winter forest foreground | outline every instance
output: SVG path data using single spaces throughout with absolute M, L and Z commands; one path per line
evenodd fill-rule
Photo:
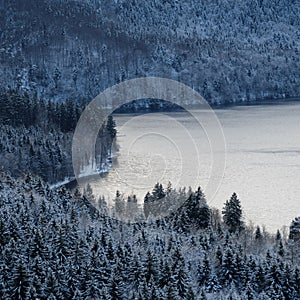
M 118 192 L 114 201 L 114 206 L 109 208 L 102 197 L 98 202 L 98 210 L 91 205 L 94 200 L 89 188 L 82 194 L 77 190 L 73 194 L 64 188 L 52 190 L 40 180 L 28 175 L 17 180 L 2 173 L 0 180 L 0 193 L 1 205 L 0 214 L 1 246 L 0 299 L 183 299 L 300 299 L 299 243 L 278 231 L 274 237 L 258 227 L 245 226 L 243 222 L 241 204 L 235 193 L 225 204 L 222 213 L 206 204 L 205 196 L 200 188 L 194 192 L 182 190 L 176 191 L 169 186 L 166 190 L 158 183 L 146 197 L 144 205 L 162 200 L 161 196 L 186 199 L 181 208 L 164 217 L 154 218 L 155 212 L 149 213 L 147 223 L 143 219 L 142 210 L 136 210 L 137 222 L 118 221 L 115 217 L 119 214 L 127 212 L 132 213 L 136 204 L 134 197 L 125 199 Z

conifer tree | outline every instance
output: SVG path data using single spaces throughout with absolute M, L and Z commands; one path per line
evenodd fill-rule
M 241 206 L 240 201 L 237 197 L 236 193 L 233 193 L 233 194 L 229 200 L 227 200 L 225 204 L 222 212 L 223 214 L 223 218 L 224 222 L 227 226 L 230 233 L 231 232 L 232 233 L 241 231 L 244 227 L 243 218 L 242 214 L 243 214 Z
M 116 128 L 116 124 L 112 116 L 113 115 L 109 115 L 107 121 L 106 128 L 108 132 L 111 139 L 114 139 L 116 136 L 117 132 Z
M 116 193 L 116 195 L 114 201 L 114 208 L 117 215 L 121 217 L 124 216 L 125 210 L 125 202 L 124 198 L 118 190 Z
M 144 276 L 146 280 L 146 282 L 149 282 L 151 277 L 155 278 L 155 279 L 157 278 L 156 261 L 152 254 L 150 250 L 148 250 L 146 254 L 146 258 L 144 264 Z
M 186 202 L 182 208 L 182 210 L 181 214 L 185 215 L 187 218 L 187 220 L 182 219 L 182 223 L 181 226 L 182 226 L 184 222 L 188 227 L 192 227 L 194 226 L 198 229 L 202 228 L 206 228 L 209 226 L 211 213 L 209 208 L 206 202 L 205 196 L 203 192 L 199 186 L 196 192 L 191 194 Z
M 205 256 L 202 262 L 202 263 L 199 264 L 197 271 L 197 275 L 199 283 L 199 287 L 200 286 L 206 285 L 209 280 L 211 272 L 210 262 L 209 262 L 207 254 L 205 254 Z
M 281 239 L 281 234 L 279 230 L 277 230 L 276 235 L 276 241 L 282 240 Z
M 195 300 L 196 298 L 195 294 L 191 286 L 189 286 L 187 292 L 186 296 L 185 297 L 186 300 Z
M 28 299 L 31 285 L 31 281 L 29 271 L 28 271 L 24 260 L 22 258 L 17 261 L 15 266 L 13 270 L 12 271 L 12 277 L 9 284 L 10 291 L 10 295 L 11 299 Z
M 207 300 L 207 298 L 206 293 L 204 289 L 201 289 L 200 297 L 199 300 Z
M 255 238 L 256 240 L 260 240 L 262 237 L 261 231 L 259 226 L 257 226 L 255 233 Z

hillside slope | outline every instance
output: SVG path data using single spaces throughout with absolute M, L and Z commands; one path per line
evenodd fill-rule
M 187 84 L 197 90 L 212 103 L 219 103 L 268 98 L 291 97 L 300 95 L 300 60 L 299 56 L 300 44 L 300 1 L 288 0 L 253 0 L 200 1 L 190 0 L 182 2 L 174 0 L 154 1 L 106 1 L 94 0 L 84 1 L 64 0 L 42 1 L 0 0 L 1 16 L 0 76 L 6 80 L 1 81 L 1 88 L 15 87 L 53 99 L 85 99 L 89 101 L 104 89 L 122 80 L 143 76 L 157 76 L 175 79 Z

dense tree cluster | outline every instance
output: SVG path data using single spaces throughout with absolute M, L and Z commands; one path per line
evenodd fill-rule
M 13 90 L 0 94 L 0 168 L 10 172 L 13 175 L 18 175 L 30 172 L 39 176 L 50 183 L 55 183 L 74 176 L 71 153 L 72 139 L 77 122 L 84 107 L 77 104 L 70 100 L 65 102 L 57 103 L 49 101 L 46 102 L 41 99 L 30 98 L 28 94 L 23 95 Z M 116 136 L 116 125 L 111 115 L 107 122 L 102 128 L 99 133 L 97 143 L 97 158 L 96 162 L 100 169 L 107 163 L 111 155 L 110 151 L 113 140 Z
M 300 8 L 299 1 L 285 0 L 280 1 L 270 0 L 256 1 L 248 0 L 204 1 L 187 0 L 183 2 L 175 0 L 128 1 L 64 0 L 43 1 L 3 0 L 0 4 L 1 18 L 0 22 L 1 34 L 0 63 L 1 87 L 11 87 L 32 93 L 37 93 L 48 99 L 57 98 L 92 99 L 104 89 L 126 79 L 144 76 L 157 76 L 175 79 L 187 84 L 197 90 L 212 103 L 244 101 L 254 101 L 258 99 L 299 96 L 300 38 L 299 20 Z
M 22 126 L 14 128 L 14 127 L 7 125 L 1 125 L 0 132 L 0 167 L 4 170 L 8 171 L 13 175 L 18 175 L 31 172 L 52 183 L 54 183 L 62 180 L 66 177 L 73 177 L 73 170 L 71 158 L 71 150 L 72 134 L 64 134 L 53 129 L 49 131 L 46 136 L 45 131 L 38 127 L 32 127 L 26 128 Z
M 52 190 L 39 179 L 29 176 L 17 180 L 1 172 L 0 179 L 0 231 L 0 299 L 190 299 L 300 299 L 300 279 L 299 262 L 290 260 L 291 245 L 280 236 L 274 237 L 264 232 L 258 238 L 254 228 L 246 227 L 238 233 L 231 233 L 219 218 L 218 226 L 211 220 L 206 228 L 199 227 L 195 230 L 181 231 L 176 229 L 177 220 L 173 217 L 160 218 L 154 221 L 131 223 L 118 221 L 110 217 L 104 199 L 101 199 L 101 207 L 97 211 L 90 203 L 91 191 L 87 190 L 83 195 L 78 190 L 72 194 L 64 188 Z M 187 207 L 196 205 L 203 195 L 200 189 L 189 197 Z
M 10 90 L 0 94 L 0 105 L 1 109 L 0 114 L 0 123 L 6 125 L 10 125 L 14 127 L 23 126 L 27 128 L 33 126 L 48 130 L 55 129 L 65 133 L 74 131 L 84 106 L 78 104 L 71 100 L 65 102 L 55 103 L 51 101 L 45 101 L 36 97 L 30 97 L 27 93 L 22 94 L 14 90 Z

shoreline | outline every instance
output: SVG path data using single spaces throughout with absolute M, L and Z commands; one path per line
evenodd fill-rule
M 246 106 L 255 106 L 274 105 L 281 105 L 295 103 L 300 103 L 300 97 L 290 97 L 288 98 L 268 99 L 253 101 L 242 101 L 231 103 L 219 104 L 210 106 L 214 109 L 223 109 L 235 107 Z
M 92 170 L 88 172 L 83 172 L 83 173 L 79 175 L 79 178 L 84 180 L 85 179 L 92 178 L 96 176 L 102 176 L 108 173 L 113 163 L 113 159 L 117 156 L 113 155 L 106 159 L 108 160 L 107 161 L 106 166 L 99 170 Z M 78 186 L 76 175 L 71 177 L 67 177 L 63 180 L 59 182 L 49 185 L 50 189 L 56 189 L 64 186 L 69 189 L 74 189 L 75 186 Z
M 208 103 L 212 110 L 229 109 L 234 107 L 249 106 L 253 106 L 276 105 L 281 105 L 295 103 L 300 103 L 300 96 L 295 97 L 281 98 L 274 99 L 274 98 L 259 100 L 252 101 L 248 101 L 228 102 L 216 104 Z M 151 109 L 147 108 L 136 111 L 135 109 L 125 109 L 118 112 L 119 108 L 115 110 L 112 114 L 115 115 L 136 115 L 152 113 L 163 113 L 182 112 L 186 111 L 185 108 L 179 106 L 178 104 L 178 108 L 171 108 L 167 107 L 159 109 Z M 201 109 L 201 105 L 192 104 L 184 106 L 192 110 L 197 109 Z
M 254 101 L 242 101 L 231 103 L 220 104 L 214 105 L 209 104 L 213 110 L 226 109 L 231 109 L 235 107 L 254 106 L 278 105 L 291 104 L 300 104 L 300 97 L 291 97 L 289 98 L 282 98 L 274 99 Z M 83 179 L 87 179 L 92 178 L 96 176 L 102 176 L 108 173 L 113 164 L 113 159 L 118 155 L 111 155 L 107 160 L 107 165 L 102 169 L 98 171 L 94 170 L 90 172 L 83 173 L 79 178 Z M 149 110 L 141 110 L 138 112 L 130 112 L 132 111 L 113 113 L 113 114 L 122 116 L 123 115 L 138 115 L 147 113 L 162 113 L 183 112 L 186 110 L 182 109 L 175 109 Z M 49 185 L 50 189 L 54 189 L 59 188 L 63 186 L 67 187 L 68 189 L 72 189 L 79 184 L 77 184 L 77 180 L 75 176 L 71 177 L 67 177 L 63 180 L 59 182 Z M 199 105 L 190 105 L 189 109 L 200 109 Z

